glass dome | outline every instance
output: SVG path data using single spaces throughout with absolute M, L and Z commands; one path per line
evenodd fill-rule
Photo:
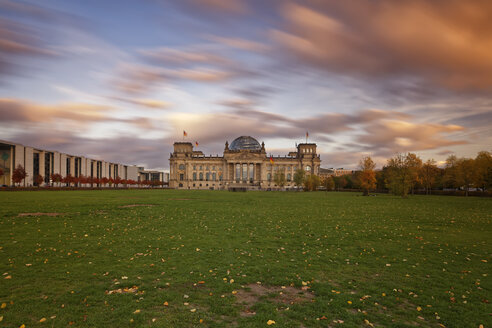
M 261 150 L 261 146 L 259 142 L 257 140 L 250 136 L 243 136 L 236 138 L 231 144 L 229 150 L 248 150 L 259 151 Z

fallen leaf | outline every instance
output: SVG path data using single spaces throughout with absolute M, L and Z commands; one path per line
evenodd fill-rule
M 40 319 L 39 322 L 42 323 L 46 321 L 47 319 L 43 317 L 43 318 Z
M 267 323 L 267 325 L 271 325 L 276 324 L 276 322 L 272 320 L 268 320 Z

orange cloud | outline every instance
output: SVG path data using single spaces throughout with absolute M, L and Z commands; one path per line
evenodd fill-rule
M 285 29 L 278 29 L 271 31 L 272 38 L 293 56 L 307 64 L 330 71 L 372 78 L 402 76 L 416 77 L 452 89 L 463 89 L 474 88 L 485 89 L 492 88 L 492 21 L 489 16 L 492 11 L 492 2 L 479 0 L 465 1 L 452 0 L 444 1 L 422 1 L 357 0 L 348 2 L 340 1 L 318 3 L 312 7 L 290 4 L 284 7 L 283 13 L 286 23 Z

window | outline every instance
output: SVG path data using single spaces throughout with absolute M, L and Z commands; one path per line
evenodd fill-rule
M 209 181 L 210 179 L 210 174 L 208 171 L 206 174 L 206 181 Z
M 183 181 L 184 179 L 184 174 L 180 174 L 180 181 Z
M 214 166 L 212 166 L 212 170 L 215 171 L 216 169 L 216 167 Z
M 193 167 L 193 170 L 196 170 L 196 165 L 194 163 Z
M 222 174 L 219 174 L 219 181 L 222 181 Z
M 179 166 L 179 170 L 185 170 L 185 165 L 184 164 L 180 164 Z
M 200 166 L 200 170 L 204 169 L 203 168 L 201 164 Z
M 197 174 L 195 171 L 193 174 L 193 180 L 196 181 L 197 179 Z
M 202 181 L 203 181 L 203 174 L 201 171 L 199 174 L 199 180 Z
M 247 181 L 248 174 L 247 173 L 247 166 L 248 168 L 247 164 L 243 164 L 242 167 L 242 179 L 243 181 Z
M 254 164 L 250 164 L 249 167 L 249 178 L 250 182 L 253 182 L 254 178 Z
M 268 173 L 267 176 L 267 180 L 270 181 L 271 181 L 271 173 Z
M 209 166 L 207 164 L 206 168 L 207 172 L 209 170 Z
M 240 176 L 240 164 L 236 164 L 236 170 L 235 174 L 236 178 L 236 182 L 239 182 Z
M 306 165 L 306 170 L 307 172 L 311 171 L 311 167 L 308 165 L 307 167 Z
M 288 173 L 287 176 L 287 181 L 291 181 L 291 173 Z
M 216 181 L 216 173 L 214 173 L 216 172 L 212 173 L 212 180 L 215 181 Z

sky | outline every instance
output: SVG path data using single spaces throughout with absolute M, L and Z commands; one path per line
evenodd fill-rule
M 488 0 L 443 0 L 425 1 L 355 0 L 351 1 L 309 0 L 302 1 L 262 0 L 98 0 L 70 1 L 62 0 L 24 1 L 0 0 L 0 139 L 31 146 L 120 163 L 142 165 L 150 169 L 168 169 L 173 142 L 183 140 L 183 131 L 187 131 L 186 141 L 200 143 L 196 149 L 208 154 L 222 154 L 225 142 L 247 134 L 264 143 L 268 154 L 285 155 L 309 135 L 308 141 L 317 143 L 323 167 L 356 168 L 361 157 L 370 156 L 381 166 L 396 153 L 414 152 L 424 160 L 434 159 L 441 164 L 450 154 L 474 158 L 479 150 L 492 151 L 492 2 Z

